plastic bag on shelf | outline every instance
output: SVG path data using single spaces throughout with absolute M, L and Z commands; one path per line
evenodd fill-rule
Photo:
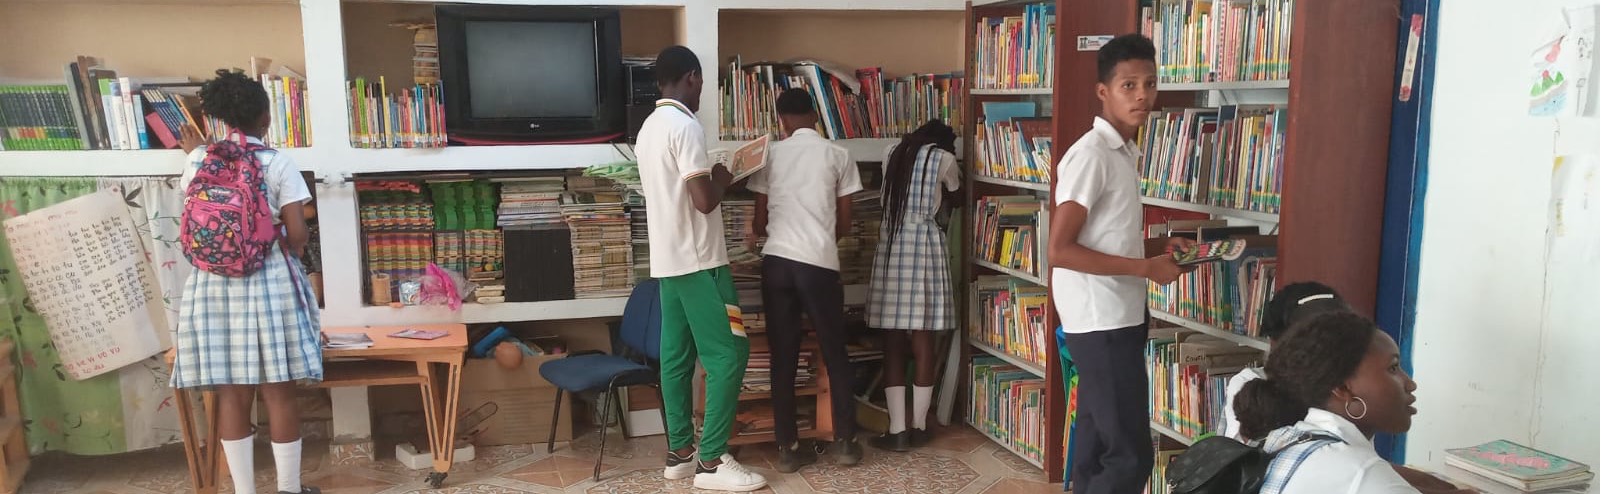
M 476 287 L 459 274 L 447 271 L 441 268 L 437 264 L 429 263 L 426 267 L 425 274 L 420 278 L 419 305 L 444 305 L 454 311 L 460 309 L 463 300 L 472 294 Z

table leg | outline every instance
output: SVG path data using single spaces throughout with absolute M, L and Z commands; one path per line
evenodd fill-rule
M 440 420 L 439 413 L 439 396 L 436 390 L 435 381 L 431 362 L 419 361 L 417 365 L 419 375 L 422 380 L 420 387 L 424 410 L 430 452 L 434 454 L 436 458 L 440 447 L 439 443 L 438 426 Z
M 458 362 L 447 364 L 446 382 L 444 388 L 444 412 L 440 415 L 442 420 L 439 432 L 441 449 L 435 453 L 435 471 L 440 472 L 448 472 L 452 466 L 456 445 L 457 419 L 459 402 L 461 371 L 462 364 Z
M 190 475 L 189 480 L 193 491 L 198 494 L 212 494 L 217 492 L 217 482 L 219 471 L 217 433 L 215 422 L 215 412 L 216 398 L 213 392 L 203 392 L 203 423 L 200 432 L 191 392 L 187 389 L 175 388 L 174 393 L 175 406 L 180 421 L 183 445 Z

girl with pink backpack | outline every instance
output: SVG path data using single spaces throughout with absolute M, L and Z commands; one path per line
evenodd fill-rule
M 204 114 L 219 119 L 235 130 L 225 139 L 203 147 L 201 137 L 188 130 L 185 149 L 192 149 L 181 180 L 186 192 L 180 241 L 184 252 L 195 268 L 182 289 L 171 384 L 177 388 L 212 388 L 219 396 L 217 420 L 222 449 L 237 494 L 254 493 L 252 408 L 257 394 L 264 398 L 277 473 L 277 491 L 282 494 L 320 494 L 316 488 L 302 486 L 300 479 L 301 441 L 295 384 L 323 379 L 318 307 L 312 287 L 298 260 L 310 238 L 302 207 L 313 199 L 295 164 L 286 156 L 264 145 L 261 139 L 270 125 L 269 100 L 263 87 L 239 71 L 218 70 L 216 78 L 204 84 L 200 93 Z

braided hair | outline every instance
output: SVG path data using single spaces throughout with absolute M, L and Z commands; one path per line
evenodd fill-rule
M 246 133 L 258 131 L 258 127 L 269 110 L 269 99 L 264 87 L 247 76 L 240 70 L 218 69 L 215 78 L 204 83 L 199 93 L 204 114 L 216 118 L 235 129 Z
M 947 153 L 955 153 L 956 134 L 952 128 L 939 119 L 932 119 L 902 138 L 901 142 L 893 149 L 888 157 L 882 190 L 882 196 L 884 211 L 884 224 L 887 231 L 887 245 L 892 243 L 900 229 L 902 216 L 908 197 L 908 191 L 912 178 L 912 172 L 921 152 L 929 152 L 925 149 L 930 145 Z

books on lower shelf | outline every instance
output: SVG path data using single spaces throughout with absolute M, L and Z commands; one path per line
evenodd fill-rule
M 384 78 L 380 77 L 373 83 L 362 77 L 349 82 L 348 93 L 351 146 L 358 148 L 421 148 L 444 147 L 448 144 L 444 112 L 443 91 L 441 83 L 412 85 L 395 91 L 390 90 Z
M 769 392 L 773 389 L 770 380 L 770 352 L 751 352 L 746 365 L 742 385 L 742 391 L 748 393 Z M 794 387 L 799 388 L 812 383 L 813 375 L 811 365 L 812 354 L 808 351 L 803 351 L 798 353 L 794 383 Z
M 1259 337 L 1262 310 L 1273 291 L 1277 260 L 1275 248 L 1277 237 L 1256 235 L 1257 227 L 1230 227 L 1225 220 L 1172 220 L 1163 225 L 1151 225 L 1147 227 L 1155 238 L 1163 233 L 1203 242 L 1233 239 L 1246 241 L 1245 250 L 1233 260 L 1211 262 L 1199 265 L 1192 271 L 1165 285 L 1149 284 L 1148 308 L 1226 331 L 1253 337 Z
M 1143 494 L 1169 494 L 1173 492 L 1166 476 L 1166 471 L 1174 459 L 1187 450 L 1187 448 L 1166 446 L 1167 442 L 1158 440 L 1156 450 L 1156 457 L 1149 481 L 1146 486 Z
M 729 255 L 730 266 L 734 280 L 760 280 L 762 258 L 759 251 L 766 241 L 766 235 L 760 235 L 755 251 L 749 250 L 745 244 L 747 232 L 752 229 L 755 215 L 762 212 L 756 212 L 754 199 L 734 199 L 723 201 L 721 205 L 723 220 L 723 232 Z
M 857 192 L 853 197 L 850 235 L 837 240 L 837 250 L 840 262 L 842 285 L 864 285 L 869 284 L 883 221 L 883 207 L 880 190 Z
M 976 294 L 980 316 L 978 323 L 971 328 L 970 338 L 1004 352 L 1013 357 L 1025 360 L 1040 368 L 1046 368 L 1052 334 L 1046 323 L 1046 306 L 1049 296 L 1046 288 L 1019 282 L 1013 276 L 979 276 L 975 282 Z
M 989 177 L 1031 183 L 1048 183 L 1051 179 L 1053 121 L 1051 117 L 1038 117 L 1035 102 L 998 102 L 988 101 L 982 103 L 982 119 L 975 131 L 974 140 L 976 151 L 973 170 L 977 174 Z
M 568 193 L 564 196 L 560 211 L 570 230 L 576 298 L 624 297 L 629 295 L 635 283 L 632 272 L 632 253 L 630 216 L 626 211 L 623 196 L 609 181 L 590 177 L 572 176 L 567 179 Z
M 1138 139 L 1145 148 L 1139 166 L 1142 194 L 1147 197 L 1276 214 L 1280 208 L 1281 176 L 1284 154 L 1286 109 L 1269 105 L 1231 105 L 1214 108 L 1186 108 L 1152 112 Z
M 963 80 L 959 74 L 915 74 L 887 80 L 879 67 L 862 68 L 850 73 L 830 64 L 814 62 L 778 63 L 766 62 L 745 64 L 735 57 L 721 77 L 721 135 L 723 140 L 746 140 L 768 135 L 783 137 L 775 110 L 776 96 L 787 88 L 803 88 L 811 94 L 820 117 L 819 130 L 830 139 L 901 137 L 931 119 L 941 119 L 949 125 L 957 126 Z
M 1290 71 L 1291 33 L 1294 0 L 1154 0 L 1140 9 L 1140 31 L 1152 40 L 1157 48 L 1161 83 L 1279 80 L 1287 79 Z
M 1484 491 L 1505 492 L 1539 492 L 1588 484 L 1595 477 L 1588 465 L 1505 440 L 1497 440 L 1471 447 L 1450 449 L 1445 452 L 1445 464 L 1450 470 L 1444 474 Z
M 1026 4 L 1019 16 L 992 16 L 980 18 L 975 28 L 974 60 L 976 77 L 974 88 L 982 89 L 1052 88 L 1056 31 L 1055 27 L 1056 11 L 1054 2 Z
M 543 228 L 548 227 L 557 228 L 565 225 L 561 207 L 566 189 L 566 178 L 557 176 L 518 179 L 503 179 L 497 180 L 500 186 L 500 200 L 496 212 L 496 223 L 500 228 Z
M 1041 226 L 1046 202 L 1034 196 L 1014 195 L 1010 196 L 986 196 L 976 199 L 974 257 L 1009 269 L 1039 277 L 1043 276 L 1044 263 L 1043 246 L 1046 236 Z
M 1227 385 L 1230 377 L 1247 366 L 1259 364 L 1264 356 L 1260 351 L 1208 335 L 1167 328 L 1153 330 L 1145 351 L 1151 391 L 1151 420 L 1187 437 L 1197 439 L 1204 435 L 1221 433 Z
M 969 405 L 966 411 L 965 422 L 1005 445 L 1013 452 L 1041 464 L 1044 454 L 1047 430 L 1045 418 L 1046 383 L 1042 378 L 992 356 L 973 356 L 970 363 Z

